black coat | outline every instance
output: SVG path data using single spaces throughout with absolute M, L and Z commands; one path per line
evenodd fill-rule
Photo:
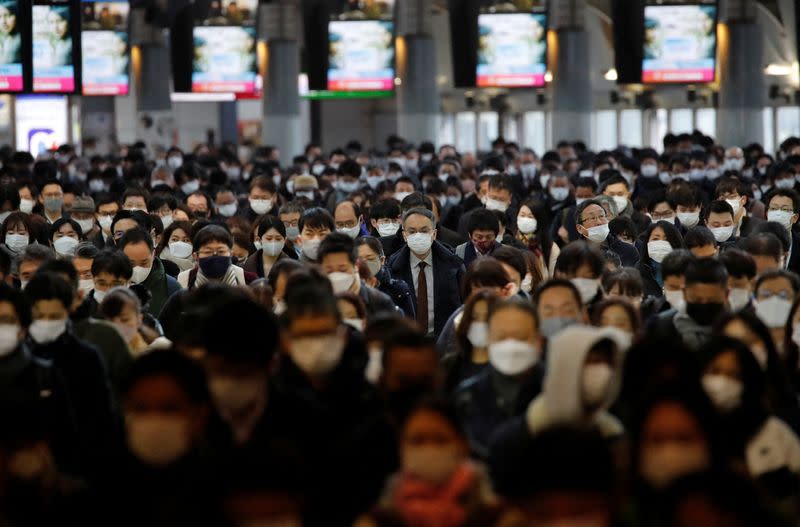
M 438 336 L 450 316 L 463 302 L 460 288 L 465 269 L 463 262 L 454 254 L 437 241 L 434 241 L 432 248 L 433 258 L 432 268 L 434 281 L 433 285 L 434 299 L 434 335 Z M 411 291 L 414 305 L 417 306 L 417 299 L 410 262 L 410 249 L 406 246 L 391 257 L 387 264 L 393 276 L 404 281 Z
M 650 263 L 640 260 L 636 266 L 640 273 L 643 281 L 644 289 L 644 296 L 660 297 L 663 296 L 663 289 L 656 280 L 656 270 Z
M 386 267 L 382 267 L 376 277 L 378 281 L 377 289 L 391 298 L 397 308 L 399 308 L 408 318 L 415 318 L 415 307 L 410 288 L 404 281 L 392 278 Z
M 359 296 L 365 304 L 366 310 L 369 316 L 373 316 L 379 314 L 390 314 L 394 313 L 398 310 L 390 297 L 377 289 L 369 287 L 362 282 L 359 292 Z
M 800 236 L 797 232 L 793 231 L 791 233 L 792 244 L 789 255 L 788 259 L 787 270 L 791 271 L 797 274 L 800 274 Z

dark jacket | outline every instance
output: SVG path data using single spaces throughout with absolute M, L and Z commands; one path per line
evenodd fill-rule
M 95 234 L 89 237 L 88 241 L 92 242 L 97 248 L 101 250 L 107 247 L 113 247 L 113 244 L 106 241 L 105 237 L 103 235 L 102 229 Z
M 386 267 L 382 267 L 376 276 L 378 283 L 377 289 L 389 297 L 400 310 L 404 313 L 406 317 L 415 318 L 415 307 L 410 288 L 404 281 L 392 278 Z
M 619 256 L 623 267 L 636 267 L 636 265 L 639 260 L 639 253 L 633 245 L 622 241 L 610 233 L 603 245 L 603 250 L 607 250 L 613 252 Z
M 524 414 L 530 402 L 541 392 L 544 375 L 544 364 L 538 363 L 522 378 L 517 380 L 518 388 L 516 399 L 512 401 L 503 401 L 496 387 L 499 382 L 513 382 L 510 378 L 500 374 L 490 366 L 485 368 L 477 375 L 465 381 L 457 388 L 453 398 L 463 426 L 466 431 L 473 453 L 484 460 L 488 455 L 489 440 L 497 427 L 514 417 Z
M 465 267 L 468 267 L 479 255 L 472 242 L 468 241 L 458 246 L 457 245 L 455 252 L 457 256 L 463 260 Z M 487 255 L 491 255 L 494 250 L 501 246 L 496 240 Z
M 173 294 L 181 289 L 176 279 L 166 274 L 164 267 L 160 259 L 154 257 L 152 269 L 150 273 L 141 284 L 150 291 L 152 298 L 149 304 L 148 312 L 154 316 L 158 316 L 167 300 Z
M 460 288 L 465 268 L 463 262 L 438 241 L 434 241 L 432 247 L 433 261 L 434 323 L 434 335 L 438 336 L 451 314 L 463 303 Z M 417 300 L 412 271 L 410 265 L 410 249 L 406 246 L 392 256 L 388 262 L 388 266 L 393 276 L 404 281 L 409 286 L 415 307 L 417 304 Z
M 73 319 L 73 328 L 75 336 L 93 346 L 99 350 L 106 365 L 111 385 L 115 395 L 121 395 L 121 386 L 127 374 L 133 359 L 129 346 L 117 329 L 108 322 L 92 318 L 87 318 L 80 320 Z
M 265 278 L 263 263 L 263 249 L 260 249 L 249 256 L 242 266 L 241 266 L 246 273 L 251 273 L 256 275 L 260 278 Z M 286 246 L 278 257 L 275 263 L 284 259 L 291 258 L 293 257 L 286 252 Z M 292 259 L 297 259 L 296 257 Z
M 644 289 L 644 296 L 660 297 L 663 296 L 663 287 L 659 285 L 656 279 L 656 270 L 652 262 L 645 262 L 641 259 L 636 266 L 640 273 L 643 281 Z
M 368 316 L 371 317 L 380 314 L 392 314 L 396 312 L 397 308 L 390 297 L 379 290 L 368 286 L 361 281 L 359 295 L 365 305 Z
M 458 229 L 458 234 L 462 240 L 455 245 L 458 245 L 467 240 L 469 235 L 468 228 L 469 221 L 474 211 L 480 209 L 474 209 L 463 214 L 459 220 Z M 512 203 L 505 212 L 507 229 L 513 232 L 516 230 L 516 219 L 518 212 L 518 208 Z M 438 237 L 442 237 L 440 232 Z
M 793 231 L 791 233 L 792 246 L 791 244 L 790 253 L 788 259 L 787 270 L 791 271 L 797 274 L 800 274 L 800 236 L 797 232 Z
M 466 241 L 459 234 L 448 229 L 443 229 L 437 225 L 437 236 L 436 241 L 443 245 L 449 252 L 454 252 L 456 246 Z M 397 252 L 406 247 L 406 243 L 401 232 L 399 230 L 397 234 L 385 237 L 379 237 L 384 250 L 384 253 L 388 259 Z M 443 232 L 445 237 L 449 242 L 442 238 Z
M 744 216 L 741 225 L 739 233 L 739 238 L 743 238 L 747 237 L 751 234 L 761 225 L 765 223 L 765 220 L 756 217 L 750 216 Z

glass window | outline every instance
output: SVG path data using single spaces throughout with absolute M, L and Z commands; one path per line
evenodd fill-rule
M 703 133 L 712 137 L 716 137 L 716 108 L 701 108 L 696 110 L 696 128 Z
M 511 141 L 518 142 L 519 138 L 518 129 L 518 115 L 506 115 L 504 119 L 503 128 L 503 138 L 507 141 Z
M 675 134 L 690 133 L 693 131 L 693 118 L 691 109 L 672 109 L 670 116 L 670 131 Z
M 663 138 L 669 132 L 668 117 L 668 110 L 664 109 L 658 109 L 654 112 L 649 112 L 648 122 L 649 140 L 650 146 L 660 152 L 663 148 Z
M 618 145 L 617 138 L 617 114 L 616 110 L 601 110 L 593 113 L 593 139 L 592 143 L 595 151 L 602 150 L 613 150 Z
M 489 151 L 491 148 L 491 142 L 498 137 L 499 115 L 495 112 L 483 112 L 479 114 L 478 129 L 478 149 L 482 151 Z
M 442 114 L 439 119 L 438 136 L 437 145 L 451 144 L 456 144 L 455 131 L 455 116 L 452 114 Z
M 619 117 L 620 121 L 619 131 L 620 135 L 619 139 L 619 143 L 627 146 L 636 147 L 643 144 L 642 129 L 642 111 L 638 109 L 626 109 L 620 111 Z
M 526 112 L 523 116 L 523 145 L 532 149 L 540 156 L 546 151 L 547 137 L 547 125 L 545 112 Z
M 775 152 L 774 130 L 773 107 L 768 107 L 763 110 L 762 116 L 763 120 L 763 130 L 764 144 L 763 144 L 765 151 L 771 154 Z
M 798 135 L 800 128 L 800 107 L 779 107 L 777 110 L 777 121 L 776 130 L 777 136 L 775 139 L 776 143 L 779 144 L 789 137 Z
M 456 114 L 455 125 L 455 132 L 457 149 L 461 152 L 475 152 L 476 148 L 476 116 L 474 112 L 461 112 Z

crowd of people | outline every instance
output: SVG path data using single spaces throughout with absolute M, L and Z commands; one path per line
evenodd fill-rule
M 357 141 L 329 152 L 312 143 L 286 167 L 276 147 L 200 145 L 191 152 L 151 149 L 140 143 L 122 147 L 113 155 L 96 155 L 92 141 L 77 150 L 67 144 L 36 159 L 26 152 L 0 151 L 0 525 L 260 525 L 457 527 L 462 526 L 759 526 L 796 524 L 800 517 L 800 193 L 800 138 L 788 138 L 773 156 L 757 144 L 726 148 L 698 132 L 664 137 L 662 153 L 649 148 L 591 152 L 581 142 L 564 142 L 541 154 L 499 138 L 480 156 L 429 143 L 413 145 L 393 135 L 383 151 L 364 149 Z

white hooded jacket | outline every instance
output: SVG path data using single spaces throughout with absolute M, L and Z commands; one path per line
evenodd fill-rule
M 594 426 L 607 438 L 621 435 L 624 430 L 621 423 L 607 411 L 617 397 L 621 388 L 622 370 L 624 355 L 630 345 L 630 337 L 616 328 L 600 328 L 588 326 L 570 326 L 557 334 L 549 341 L 547 369 L 542 393 L 531 402 L 526 413 L 526 420 L 529 431 L 534 435 L 546 428 L 556 425 L 575 425 L 590 424 Z M 599 410 L 593 415 L 586 415 L 582 397 L 582 383 L 584 363 L 589 352 L 594 346 L 604 340 L 611 340 L 616 346 L 612 378 L 604 401 Z

